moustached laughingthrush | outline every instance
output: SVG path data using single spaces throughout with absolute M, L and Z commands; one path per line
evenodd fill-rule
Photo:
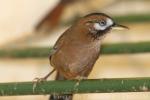
M 81 79 L 88 77 L 88 76 L 92 70 L 94 65 L 100 54 L 101 46 L 102 41 L 105 35 L 111 31 L 113 29 L 123 29 L 128 27 L 115 23 L 113 19 L 107 15 L 103 13 L 91 13 L 93 14 L 89 14 L 81 18 L 76 22 L 61 35 L 55 44 L 53 48 L 53 52 L 50 56 L 50 62 L 54 69 L 54 70 L 45 77 L 45 79 L 53 72 L 56 70 L 57 72 L 56 80 L 78 79 L 80 80 Z M 50 100 L 71 100 L 72 98 L 72 94 L 59 94 L 55 95 L 51 95 Z

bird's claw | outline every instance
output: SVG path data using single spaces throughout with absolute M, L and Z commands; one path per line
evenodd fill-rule
M 46 81 L 46 79 L 44 78 L 36 78 L 32 81 L 35 83 L 40 83 Z
M 36 87 L 38 84 L 43 82 L 47 80 L 44 78 L 34 78 L 33 81 L 33 92 L 34 92 Z

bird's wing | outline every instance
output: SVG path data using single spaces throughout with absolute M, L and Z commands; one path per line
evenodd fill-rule
M 68 42 L 71 42 L 67 40 L 69 40 L 69 35 L 70 35 L 72 31 L 71 32 L 71 27 L 67 29 L 58 39 L 55 44 L 53 48 L 57 51 L 65 44 Z
M 49 60 L 51 65 L 52 65 L 51 62 L 51 58 L 53 54 L 56 54 L 54 53 L 58 50 L 56 50 L 52 48 L 52 49 L 49 55 Z
M 50 62 L 51 62 L 51 58 L 59 49 L 60 51 L 60 48 L 68 41 L 64 38 L 67 38 L 67 35 L 65 35 L 69 32 L 67 30 L 66 32 L 62 34 L 56 42 L 53 48 L 52 49 L 52 50 L 49 57 Z

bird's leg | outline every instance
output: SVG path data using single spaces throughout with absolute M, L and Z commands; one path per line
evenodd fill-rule
M 46 79 L 55 71 L 57 70 L 53 69 L 52 71 L 48 73 L 45 77 L 43 77 L 44 80 L 48 80 Z
M 42 78 L 35 78 L 34 81 L 39 82 L 46 81 L 49 76 L 55 71 L 57 70 L 53 69 L 52 71 L 47 74 L 47 75 Z
M 75 84 L 74 88 L 77 92 L 77 86 L 79 86 L 81 80 L 86 79 L 88 78 L 84 76 L 77 76 L 76 79 L 77 79 L 77 83 Z
M 52 70 L 52 71 L 47 74 L 47 75 L 42 78 L 35 78 L 33 81 L 33 92 L 34 92 L 37 85 L 39 83 L 46 81 L 49 76 L 54 72 L 57 70 L 55 69 Z
M 80 77 L 77 77 L 77 81 L 78 80 L 76 84 L 78 86 L 81 80 L 86 79 L 88 78 L 83 76 L 78 76 Z

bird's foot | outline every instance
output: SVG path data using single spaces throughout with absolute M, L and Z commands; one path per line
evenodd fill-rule
M 39 83 L 42 83 L 47 80 L 46 79 L 45 77 L 43 78 L 37 78 L 39 77 L 33 79 L 33 92 L 35 92 L 35 89 Z
M 36 86 L 40 83 L 42 83 L 47 80 L 48 77 L 55 71 L 57 70 L 54 69 L 44 77 L 42 78 L 35 78 L 33 81 L 33 93 L 35 90 Z
M 40 83 L 46 81 L 46 80 L 45 76 L 44 78 L 37 78 L 39 77 L 33 79 L 34 84 L 35 83 Z
M 82 76 L 78 76 L 76 77 L 77 81 L 75 85 L 74 84 L 74 88 L 77 92 L 78 91 L 77 88 L 79 86 L 80 82 L 81 81 L 85 79 L 87 79 L 87 77 Z

